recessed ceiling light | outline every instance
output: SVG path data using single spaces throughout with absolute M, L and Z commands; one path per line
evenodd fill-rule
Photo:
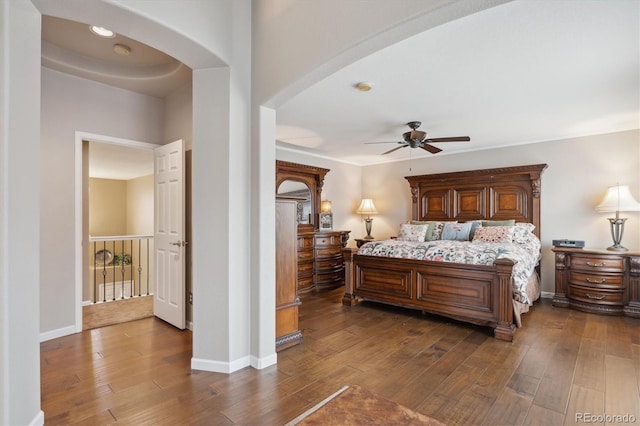
M 121 44 L 114 44 L 113 46 L 113 50 L 116 54 L 126 56 L 130 55 L 131 51 L 131 49 L 129 46 Z
M 366 92 L 372 90 L 372 85 L 369 83 L 365 82 L 361 82 L 357 84 L 356 87 L 359 91 Z
M 115 33 L 112 31 L 102 27 L 96 26 L 90 26 L 90 30 L 94 33 L 102 37 L 110 38 L 115 37 Z

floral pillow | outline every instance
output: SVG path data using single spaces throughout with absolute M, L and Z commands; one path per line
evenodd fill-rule
M 514 226 L 513 242 L 517 244 L 525 245 L 537 239 L 536 235 L 531 232 L 535 229 L 535 225 L 529 223 L 519 222 Z
M 512 242 L 515 226 L 492 226 L 484 227 L 484 226 L 476 229 L 474 237 L 472 242 L 480 242 L 499 243 Z
M 405 241 L 425 241 L 426 234 L 429 226 L 425 224 L 423 225 L 401 224 L 399 234 L 397 239 Z
M 428 225 L 427 233 L 426 233 L 425 237 L 425 241 L 429 241 L 432 240 L 433 233 L 435 228 L 436 222 L 430 221 L 419 221 L 413 220 L 409 223 L 415 225 Z

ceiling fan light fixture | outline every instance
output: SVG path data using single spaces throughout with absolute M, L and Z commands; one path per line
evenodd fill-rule
M 99 36 L 107 38 L 111 38 L 115 37 L 115 33 L 112 31 L 103 27 L 93 25 L 89 26 L 90 31 Z
M 360 91 L 363 92 L 367 92 L 371 90 L 372 90 L 373 86 L 369 83 L 365 82 L 360 82 L 356 84 L 356 88 Z

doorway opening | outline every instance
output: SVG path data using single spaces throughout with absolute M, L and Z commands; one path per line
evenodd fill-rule
M 154 278 L 153 271 L 154 177 L 153 151 L 158 145 L 101 137 L 82 137 L 82 247 L 86 247 L 82 254 L 82 281 L 81 298 L 82 330 L 153 316 L 153 305 Z

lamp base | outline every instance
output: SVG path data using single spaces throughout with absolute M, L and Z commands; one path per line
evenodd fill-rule
M 372 236 L 371 235 L 372 221 L 373 219 L 369 217 L 368 217 L 364 219 L 365 223 L 365 226 L 367 234 L 363 239 L 368 240 L 372 240 L 375 238 Z
M 613 241 L 613 245 L 607 248 L 607 250 L 612 251 L 616 251 L 621 252 L 628 251 L 628 249 L 622 246 L 621 242 L 624 231 L 624 225 L 627 218 L 619 218 L 619 212 L 616 212 L 616 218 L 607 218 L 610 222 L 611 233 Z
M 620 252 L 628 251 L 628 249 L 618 244 L 614 245 L 613 245 L 607 248 L 607 250 L 611 251 L 615 251 Z

